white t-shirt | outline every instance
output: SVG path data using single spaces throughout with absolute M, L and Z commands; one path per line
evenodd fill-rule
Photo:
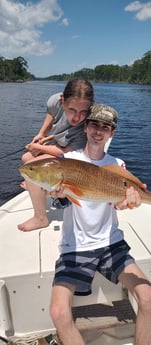
M 79 200 L 82 207 L 80 207 L 72 203 L 70 206 L 64 209 L 63 222 L 63 226 L 61 238 L 59 246 L 60 252 L 63 253 L 75 251 L 80 251 L 91 250 L 106 246 L 114 243 L 119 241 L 123 239 L 123 234 L 118 227 L 117 213 L 113 205 L 109 205 L 108 203 L 104 202 L 94 202 L 89 201 Z M 110 164 L 116 164 L 122 166 L 126 165 L 122 160 L 114 157 L 106 153 L 103 159 L 98 161 L 92 160 L 85 155 L 82 149 L 81 150 L 69 152 L 64 154 L 65 158 L 69 158 L 78 159 L 84 161 L 90 162 L 99 166 Z

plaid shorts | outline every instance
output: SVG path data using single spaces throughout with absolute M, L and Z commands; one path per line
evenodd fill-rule
M 75 295 L 87 295 L 91 294 L 91 285 L 96 271 L 100 272 L 100 273 L 110 281 L 116 284 L 118 283 L 118 277 L 125 267 L 134 262 L 134 258 L 128 253 L 130 248 L 126 242 L 123 240 L 119 242 L 106 247 L 93 250 L 73 252 L 61 254 L 59 258 L 56 262 L 55 273 L 53 285 L 58 284 L 62 285 L 65 283 L 67 283 L 75 286 Z

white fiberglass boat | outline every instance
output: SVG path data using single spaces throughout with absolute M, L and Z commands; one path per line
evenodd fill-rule
M 40 344 L 54 344 L 45 337 L 50 334 L 55 334 L 55 329 L 49 315 L 49 303 L 51 292 L 51 286 L 53 278 L 55 261 L 58 256 L 58 242 L 62 225 L 62 210 L 51 210 L 48 199 L 47 215 L 51 221 L 47 228 L 29 232 L 22 232 L 17 229 L 17 224 L 22 222 L 33 215 L 33 211 L 28 192 L 25 191 L 0 207 L 0 344 L 6 342 L 12 342 L 20 344 L 26 344 L 37 341 Z M 76 323 L 86 339 L 86 343 L 90 345 L 130 345 L 134 344 L 134 337 L 135 315 L 137 307 L 133 299 L 119 283 L 116 287 L 98 274 L 96 274 L 93 286 L 93 292 L 91 296 L 83 297 L 75 297 L 74 301 L 73 314 Z M 150 233 L 151 227 L 151 206 L 143 204 L 139 208 L 131 210 L 118 211 L 120 227 L 124 232 L 125 238 L 131 247 L 131 252 L 142 269 L 149 279 L 151 279 L 151 237 Z

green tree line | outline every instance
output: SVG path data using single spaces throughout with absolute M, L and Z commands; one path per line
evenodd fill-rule
M 123 82 L 140 84 L 151 84 L 151 50 L 145 53 L 142 58 L 137 60 L 131 65 L 124 65 L 122 66 L 110 64 L 108 65 L 102 64 L 104 65 L 98 65 L 93 69 L 88 68 L 84 68 L 80 70 L 73 73 L 69 74 L 52 75 L 45 79 L 50 80 L 60 80 L 65 81 L 71 79 L 71 78 L 82 77 L 95 82 Z
M 11 81 L 15 82 L 18 81 L 24 81 L 31 80 L 35 79 L 34 75 L 33 75 L 27 71 L 28 67 L 27 61 L 22 57 L 20 56 L 16 58 L 12 59 L 7 59 L 1 56 L 0 59 L 0 81 L 8 82 Z
M 53 80 L 66 81 L 72 78 L 77 78 L 82 77 L 95 82 L 123 82 L 140 84 L 151 84 L 151 50 L 145 53 L 141 59 L 136 60 L 133 64 L 120 66 L 111 64 L 107 65 L 103 64 L 101 65 L 97 65 L 94 69 L 88 68 L 84 68 L 80 70 L 70 74 L 65 73 L 61 74 L 48 76 L 47 78 L 37 78 L 32 74 L 28 72 L 28 63 L 24 58 L 20 56 L 16 58 L 12 59 L 7 59 L 1 56 L 0 59 L 0 81 L 6 81 L 4 82 L 13 81 L 24 81 L 37 79 L 46 80 Z

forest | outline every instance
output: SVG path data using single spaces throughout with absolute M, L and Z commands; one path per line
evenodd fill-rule
M 82 77 L 95 82 L 121 82 L 141 84 L 151 84 L 151 50 L 147 52 L 146 52 L 141 59 L 136 60 L 132 65 L 124 65 L 122 66 L 110 64 L 108 65 L 104 64 L 102 65 L 98 65 L 93 69 L 88 68 L 84 68 L 80 70 L 70 74 L 53 75 L 48 77 L 47 80 L 68 80 L 72 78 L 81 77 Z
M 28 72 L 28 64 L 26 60 L 22 57 L 20 56 L 16 58 L 12 59 L 7 59 L 1 56 L 0 59 L 0 81 L 3 82 L 22 82 L 35 79 L 34 75 Z
M 65 73 L 56 75 L 52 75 L 45 78 L 37 78 L 32 74 L 28 72 L 28 64 L 24 57 L 19 56 L 19 57 L 12 59 L 7 59 L 3 57 L 0 57 L 0 82 L 22 82 L 30 80 L 49 80 L 66 81 L 72 78 L 85 78 L 91 81 L 96 82 L 118 82 L 142 84 L 151 84 L 151 50 L 145 53 L 142 58 L 134 61 L 133 64 L 120 66 L 118 65 L 108 64 L 97 65 L 94 69 L 88 68 L 84 68 L 78 71 L 76 71 L 70 74 Z

